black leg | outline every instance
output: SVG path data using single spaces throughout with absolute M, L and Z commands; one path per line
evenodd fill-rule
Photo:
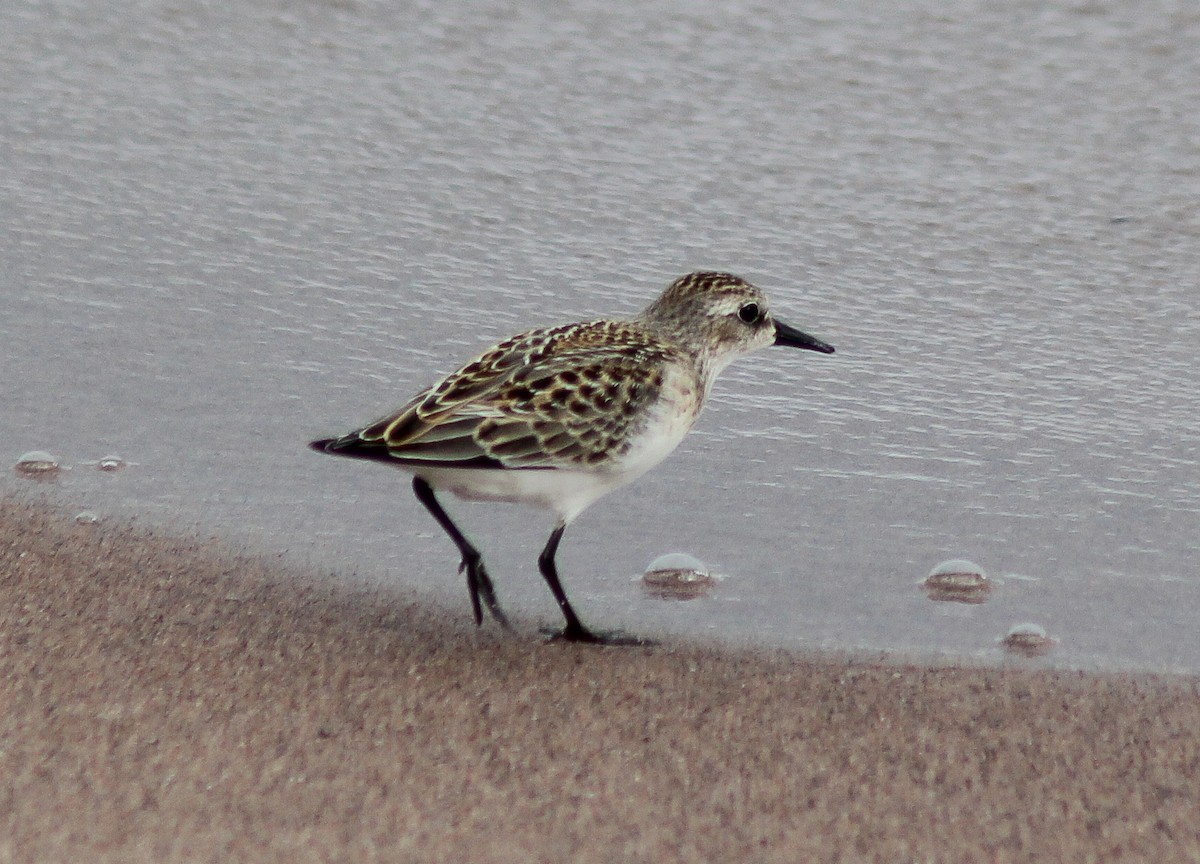
M 586 628 L 575 613 L 568 600 L 558 578 L 555 559 L 559 544 L 566 527 L 566 523 L 559 523 L 553 531 L 538 560 L 540 572 L 547 583 L 561 610 L 566 621 L 565 627 L 555 638 L 571 641 L 607 645 L 633 645 L 648 646 L 656 644 L 653 640 L 637 638 L 620 633 L 597 633 Z
M 466 572 L 468 588 L 475 622 L 479 626 L 482 622 L 481 597 L 493 618 L 505 629 L 512 629 L 496 598 L 493 585 L 484 565 L 481 553 L 472 545 L 453 522 L 438 501 L 431 486 L 420 477 L 414 477 L 412 485 L 415 495 L 431 514 L 456 545 L 462 557 L 459 572 Z
M 548 585 L 566 620 L 566 626 L 561 637 L 571 640 L 580 640 L 588 632 L 572 609 L 558 578 L 554 559 L 566 525 L 560 521 L 555 527 L 538 559 L 539 570 Z
M 609 640 L 590 631 L 583 625 L 571 606 L 558 578 L 555 562 L 555 558 L 559 544 L 566 527 L 565 523 L 560 522 L 554 529 L 538 560 L 539 570 L 547 583 L 564 616 L 566 625 L 559 637 L 571 641 L 603 643 Z

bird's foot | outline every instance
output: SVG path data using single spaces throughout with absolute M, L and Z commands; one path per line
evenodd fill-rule
M 541 631 L 547 642 L 567 642 L 611 646 L 653 646 L 658 643 L 654 640 L 636 636 L 619 631 L 605 631 L 597 632 L 588 629 L 581 624 L 573 625 L 567 625 L 563 630 L 552 630 L 544 627 Z
M 460 563 L 459 573 L 466 573 L 473 615 L 477 626 L 482 626 L 482 606 L 485 606 L 492 617 L 504 630 L 512 632 L 513 628 L 502 609 L 495 594 L 493 585 L 481 558 L 469 559 L 465 556 Z

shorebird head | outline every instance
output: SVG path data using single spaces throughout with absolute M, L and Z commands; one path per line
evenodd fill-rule
M 717 272 L 694 272 L 677 279 L 642 314 L 641 319 L 701 356 L 702 364 L 718 371 L 739 355 L 770 345 L 802 348 L 823 353 L 834 353 L 833 346 L 802 331 L 774 319 L 769 310 L 766 297 L 760 289 L 738 276 Z

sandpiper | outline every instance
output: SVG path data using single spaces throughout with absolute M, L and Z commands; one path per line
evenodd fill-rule
M 565 528 L 600 496 L 639 477 L 670 453 L 695 423 L 718 373 L 738 356 L 771 344 L 834 353 L 832 345 L 773 319 L 762 291 L 728 272 L 695 272 L 677 279 L 637 317 L 627 320 L 600 320 L 531 330 L 503 341 L 415 397 L 399 410 L 341 437 L 312 441 L 310 447 L 321 452 L 380 461 L 410 472 L 415 495 L 455 543 L 461 555 L 476 624 L 482 624 L 482 603 L 500 625 L 509 628 L 480 553 L 445 512 L 434 492 L 445 490 L 465 499 L 527 503 L 549 509 L 558 519 L 537 563 L 566 621 L 560 638 L 586 642 L 636 642 L 586 629 L 569 603 L 556 571 L 555 556 Z

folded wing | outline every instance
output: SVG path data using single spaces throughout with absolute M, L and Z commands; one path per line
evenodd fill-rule
M 624 451 L 646 418 L 646 408 L 659 394 L 663 385 L 662 366 L 674 352 L 633 325 L 601 322 L 532 331 L 497 346 L 421 394 L 398 411 L 342 438 L 313 444 L 328 452 L 414 465 L 437 465 L 443 467 L 529 469 L 588 468 Z

